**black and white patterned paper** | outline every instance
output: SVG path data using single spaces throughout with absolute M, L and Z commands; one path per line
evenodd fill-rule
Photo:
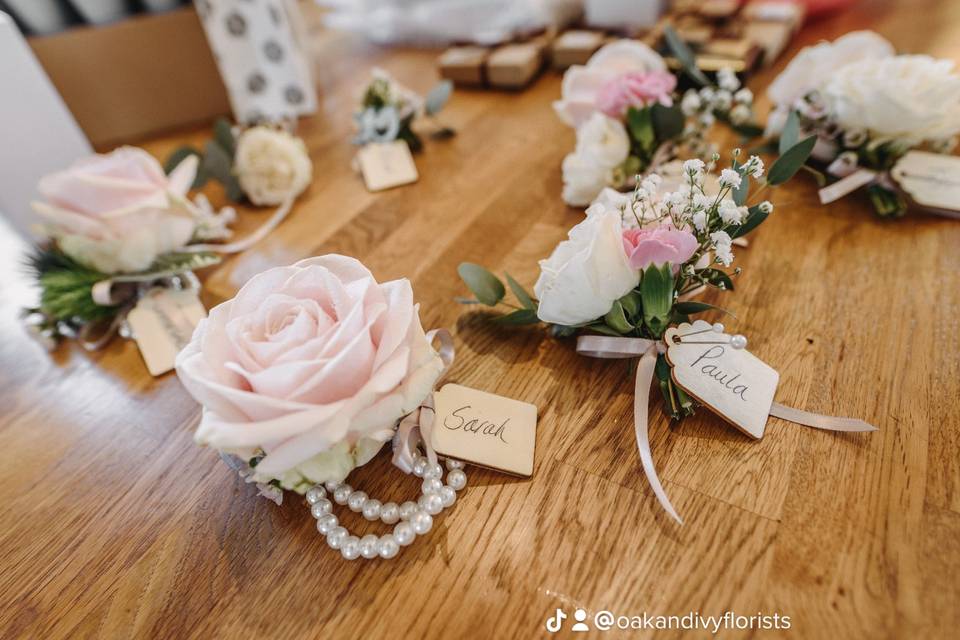
M 228 92 L 235 119 L 241 123 L 274 122 L 316 112 L 317 101 L 308 58 L 297 37 L 298 21 L 302 19 L 294 3 L 287 0 L 195 0 L 195 4 Z

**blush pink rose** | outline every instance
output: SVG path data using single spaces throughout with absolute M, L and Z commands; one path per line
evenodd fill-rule
M 641 109 L 656 103 L 669 107 L 673 104 L 672 93 L 677 83 L 676 77 L 669 72 L 654 70 L 653 71 L 625 73 L 607 82 L 601 87 L 596 96 L 596 107 L 611 118 L 622 118 L 630 107 Z
M 426 339 L 408 279 L 378 283 L 367 268 L 354 258 L 329 254 L 260 273 L 248 281 L 233 299 L 214 307 L 177 358 L 176 369 L 185 387 L 204 409 L 195 440 L 247 460 L 262 453 L 266 455 L 255 467 L 257 482 L 279 481 L 286 488 L 302 491 L 314 483 L 343 479 L 353 467 L 366 462 L 392 435 L 399 419 L 419 406 L 432 389 L 444 365 Z
M 671 266 L 680 265 L 690 259 L 700 246 L 696 238 L 691 232 L 674 228 L 670 225 L 652 228 L 630 229 L 623 231 L 623 246 L 631 268 L 642 270 L 651 265 L 661 265 L 668 262 Z
M 141 149 L 123 146 L 110 153 L 80 159 L 65 170 L 45 176 L 39 181 L 38 190 L 45 201 L 32 203 L 33 208 L 46 222 L 46 231 L 57 240 L 62 250 L 79 262 L 105 273 L 132 272 L 148 269 L 158 255 L 180 249 L 190 241 L 196 225 L 192 207 L 185 197 L 197 172 L 197 156 L 188 156 L 168 177 L 156 159 Z

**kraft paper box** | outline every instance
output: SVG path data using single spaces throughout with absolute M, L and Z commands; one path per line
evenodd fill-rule
M 83 131 L 96 147 L 104 149 L 188 124 L 203 123 L 230 112 L 227 95 L 195 10 L 189 6 L 169 13 L 139 15 L 109 25 L 76 27 L 62 33 L 29 38 L 31 48 Z

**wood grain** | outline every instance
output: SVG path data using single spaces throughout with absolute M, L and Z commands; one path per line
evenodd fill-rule
M 458 262 L 474 260 L 532 285 L 541 259 L 582 215 L 560 202 L 560 162 L 574 138 L 549 109 L 559 92 L 559 76 L 550 72 L 524 93 L 457 91 L 443 117 L 460 134 L 417 155 L 418 184 L 371 195 L 351 168 L 350 113 L 370 67 L 382 66 L 423 92 L 435 81 L 434 52 L 380 49 L 343 34 L 314 32 L 323 112 L 300 126 L 315 165 L 315 182 L 286 223 L 254 249 L 205 274 L 207 305 L 231 296 L 248 277 L 267 267 L 334 250 L 359 257 L 382 279 L 411 277 L 425 326 L 454 330 L 458 355 L 450 380 L 537 404 L 540 412 L 534 477 L 525 481 L 474 468 L 456 507 L 439 518 L 433 533 L 390 562 L 344 562 L 326 547 L 302 501 L 292 497 L 276 508 L 191 439 L 200 412 L 173 376 L 150 379 L 132 342 L 117 341 L 95 355 L 67 345 L 50 356 L 25 336 L 16 312 L 34 296 L 19 265 L 25 248 L 6 228 L 0 235 L 0 295 L 0 452 L 0 636 L 5 638 L 358 637 L 536 637 L 555 608 L 672 615 L 774 612 L 790 616 L 796 637 L 954 637 L 960 621 L 960 224 L 919 214 L 894 223 L 877 220 L 861 196 L 818 207 L 813 180 L 803 177 L 776 194 L 777 210 L 737 259 L 744 270 L 734 293 L 711 297 L 738 315 L 727 327 L 750 337 L 751 351 L 781 371 L 778 401 L 807 410 L 860 417 L 881 427 L 876 434 L 831 434 L 772 419 L 762 441 L 753 441 L 706 412 L 675 426 L 652 404 L 651 442 L 664 485 L 687 524 L 680 528 L 662 512 L 641 473 L 631 426 L 632 381 L 625 363 L 578 358 L 569 341 L 553 340 L 537 329 L 505 331 L 451 299 L 466 292 L 455 275 Z M 949 0 L 877 1 L 806 27 L 792 49 L 860 27 L 877 29 L 902 49 L 960 59 L 960 5 Z M 417 480 L 399 475 L 385 453 L 350 477 L 353 484 L 386 499 L 405 499 L 417 492 Z M 144 143 L 159 158 L 183 142 L 202 140 L 210 132 L 199 128 Z M 242 211 L 241 234 L 263 221 L 264 212 Z M 751 82 L 758 96 L 777 68 Z M 723 637 L 750 637 L 770 632 L 726 631 Z M 361 533 L 374 527 L 347 516 Z

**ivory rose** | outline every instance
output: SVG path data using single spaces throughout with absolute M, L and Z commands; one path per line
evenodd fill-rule
M 636 72 L 666 71 L 666 65 L 662 57 L 645 44 L 630 40 L 619 40 L 603 47 L 591 57 L 585 66 L 575 65 L 569 68 L 564 75 L 561 88 L 561 100 L 554 102 L 553 106 L 562 121 L 571 126 L 578 127 L 588 120 L 593 113 L 598 110 L 597 98 L 601 88 L 624 74 Z
M 339 255 L 325 255 L 263 272 L 249 280 L 233 298 L 212 309 L 176 360 L 177 373 L 188 391 L 204 407 L 196 441 L 246 459 L 265 454 L 255 467 L 256 482 L 276 480 L 285 488 L 302 492 L 314 483 L 343 480 L 351 469 L 368 461 L 392 435 L 399 419 L 416 408 L 430 393 L 444 365 L 425 337 L 408 279 L 379 283 L 359 260 Z
M 237 142 L 234 164 L 238 180 L 243 191 L 256 206 L 276 206 L 291 198 L 295 198 L 306 189 L 312 179 L 312 164 L 303 141 L 287 132 L 264 126 L 255 126 L 241 133 Z
M 893 142 L 905 147 L 914 146 L 923 142 L 945 140 L 960 133 L 960 75 L 954 73 L 954 61 L 943 59 L 939 60 L 926 55 L 903 55 L 890 58 L 865 60 L 845 66 L 832 75 L 822 92 L 829 111 L 841 129 L 849 131 L 867 130 L 872 142 Z
M 679 230 L 670 226 L 666 226 L 628 229 L 623 232 L 623 247 L 628 257 L 629 265 L 635 269 L 642 270 L 652 265 L 670 264 L 676 266 L 684 263 L 692 257 L 699 247 L 699 242 L 693 234 L 685 230 Z
M 676 77 L 668 71 L 631 72 L 623 74 L 609 81 L 601 87 L 596 97 L 596 103 L 599 110 L 613 118 L 623 118 L 631 107 L 640 109 L 658 103 L 668 107 L 673 105 L 672 93 L 677 83 Z
M 562 166 L 564 186 L 563 197 L 568 204 L 576 206 L 584 206 L 590 203 L 601 191 L 605 186 L 612 186 L 613 171 L 627 159 L 630 151 L 630 142 L 629 137 L 622 123 L 596 111 L 577 131 L 577 142 L 575 150 L 564 159 Z
M 571 229 L 566 240 L 560 243 L 549 258 L 540 261 L 541 273 L 534 287 L 535 294 L 539 301 L 538 317 L 545 322 L 571 326 L 591 321 L 606 314 L 615 301 L 628 293 L 639 284 L 639 272 L 630 266 L 624 251 L 620 211 L 601 204 L 595 204 L 588 209 L 586 219 Z
M 82 264 L 107 274 L 142 271 L 150 267 L 159 255 L 180 249 L 192 239 L 196 224 L 193 206 L 185 198 L 197 172 L 197 156 L 188 156 L 168 177 L 158 162 L 148 152 L 132 147 L 121 147 L 108 154 L 99 154 L 78 160 L 67 169 L 44 177 L 39 181 L 38 190 L 45 201 L 32 203 L 33 209 L 46 221 L 45 229 L 64 252 Z

